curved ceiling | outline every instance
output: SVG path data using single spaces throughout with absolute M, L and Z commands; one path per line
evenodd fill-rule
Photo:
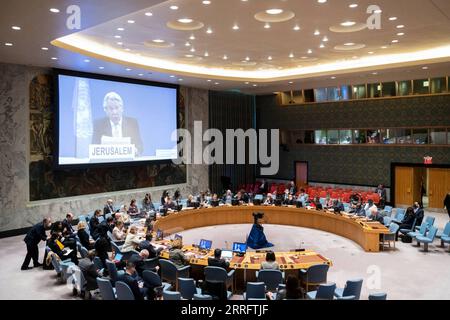
M 206 4 L 199 0 L 174 0 L 164 2 L 67 36 L 56 39 L 52 44 L 68 50 L 111 62 L 161 72 L 194 77 L 238 81 L 270 82 L 380 68 L 402 67 L 421 63 L 450 61 L 450 23 L 444 15 L 433 7 L 428 8 L 427 15 L 417 15 L 413 12 L 431 4 L 423 1 L 399 0 L 379 0 L 378 5 L 381 9 L 381 29 L 361 28 L 361 22 L 368 19 L 367 9 L 371 2 L 364 0 L 356 1 L 320 2 L 316 0 L 298 1 L 294 0 L 272 1 L 213 0 Z M 352 2 L 359 6 L 349 6 Z

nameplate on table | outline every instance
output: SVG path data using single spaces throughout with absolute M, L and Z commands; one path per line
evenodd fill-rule
M 89 160 L 114 160 L 135 159 L 136 149 L 134 144 L 90 144 L 89 147 Z

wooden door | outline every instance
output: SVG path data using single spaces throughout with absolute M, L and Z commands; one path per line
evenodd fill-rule
M 411 206 L 414 201 L 414 167 L 395 167 L 395 206 L 400 206 L 402 205 L 407 206 Z
M 299 188 L 301 188 L 307 185 L 308 181 L 308 164 L 303 162 L 296 162 L 296 186 Z
M 429 200 L 429 208 L 443 208 L 443 202 L 446 195 L 450 190 L 450 169 L 430 168 L 428 172 L 429 178 L 429 188 L 428 192 Z

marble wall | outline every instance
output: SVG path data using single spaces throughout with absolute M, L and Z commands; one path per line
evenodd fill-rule
M 208 188 L 208 169 L 204 166 L 187 166 L 187 172 L 186 183 L 174 185 L 102 193 L 38 201 L 30 201 L 30 192 L 29 183 L 30 179 L 29 166 L 31 160 L 30 127 L 30 83 L 37 77 L 43 74 L 48 74 L 49 70 L 35 67 L 6 64 L 0 64 L 0 198 L 0 232 L 8 231 L 28 227 L 41 220 L 44 215 L 48 215 L 55 219 L 61 219 L 69 211 L 79 214 L 90 212 L 97 208 L 101 208 L 107 199 L 111 198 L 117 203 L 127 203 L 132 198 L 141 199 L 146 192 L 151 192 L 155 201 L 159 201 L 162 191 L 166 189 L 173 191 L 177 189 L 184 195 Z M 189 88 L 181 88 L 182 95 L 185 99 L 186 117 L 186 127 L 190 128 L 193 120 L 202 120 L 206 128 L 208 124 L 208 91 Z

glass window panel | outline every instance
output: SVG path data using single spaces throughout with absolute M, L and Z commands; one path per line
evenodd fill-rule
M 450 128 L 447 128 L 447 140 L 448 138 L 447 143 L 448 144 L 450 144 Z
M 339 144 L 339 130 L 328 130 L 327 133 L 327 140 L 328 144 Z
M 382 83 L 382 96 L 385 97 L 391 97 L 396 96 L 396 83 L 394 82 L 385 82 L 387 83 Z
M 306 130 L 308 131 L 305 131 L 305 136 L 304 143 L 307 144 L 313 144 L 314 142 L 314 131 L 310 130 Z
M 315 133 L 315 143 L 318 144 L 327 144 L 327 131 L 325 130 L 316 130 Z
M 327 101 L 339 101 L 340 99 L 340 88 L 338 87 L 329 87 L 331 88 L 327 88 Z
M 339 140 L 340 144 L 352 144 L 352 131 L 350 130 L 339 130 Z
M 429 79 L 421 79 L 419 80 L 414 80 L 414 94 L 429 94 L 430 87 L 430 83 Z
M 442 93 L 446 92 L 446 78 L 444 77 L 440 78 L 437 78 L 431 79 L 431 93 L 435 94 Z
M 395 130 L 391 129 L 384 129 L 380 130 L 380 139 L 381 143 L 386 144 L 394 144 L 396 143 L 396 139 Z
M 367 97 L 366 94 L 366 87 L 363 83 L 363 85 L 359 85 L 353 86 L 353 93 L 354 99 L 364 99 Z
M 352 86 L 341 86 L 340 89 L 340 99 L 343 100 L 350 100 L 352 96 L 351 87 Z
M 445 128 L 438 128 L 434 129 L 430 129 L 430 144 L 440 145 L 443 144 L 447 144 L 447 133 Z
M 400 96 L 404 96 L 411 95 L 412 93 L 412 82 L 408 80 L 409 81 L 402 81 L 398 82 L 398 93 Z
M 416 144 L 427 144 L 428 142 L 428 129 L 414 129 L 413 132 L 413 142 Z
M 320 88 L 318 89 L 314 89 L 315 95 L 315 101 L 318 102 L 322 102 L 327 101 L 327 89 L 325 88 Z
M 377 83 L 373 84 L 368 84 L 368 97 L 371 98 L 376 98 L 381 97 L 381 85 L 380 83 Z
M 367 143 L 372 144 L 379 144 L 380 142 L 380 130 L 367 130 Z
M 354 140 L 354 144 L 365 144 L 366 142 L 366 131 L 364 130 L 354 130 L 353 133 Z
M 400 144 L 411 144 L 412 142 L 412 130 L 410 129 L 396 129 L 396 133 L 397 143 Z

